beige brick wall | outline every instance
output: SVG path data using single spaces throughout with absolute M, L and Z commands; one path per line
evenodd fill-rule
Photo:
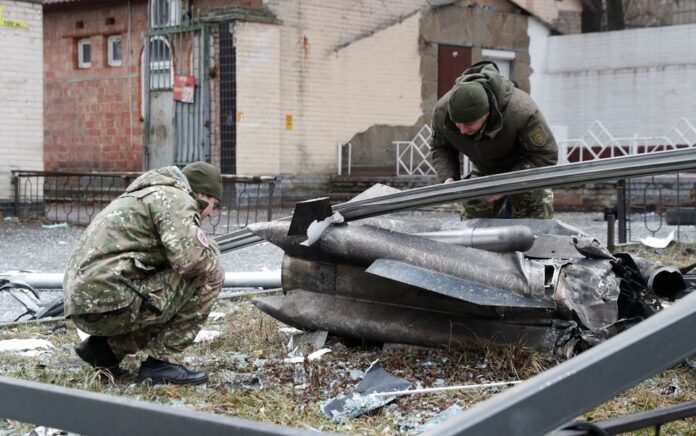
M 42 9 L 40 4 L 22 1 L 0 0 L 0 7 L 4 21 L 26 22 L 26 28 L 16 28 L 0 25 L 0 154 L 2 158 L 0 165 L 0 201 L 12 199 L 11 169 L 43 170 L 43 104 Z
M 250 175 L 255 174 L 278 174 L 281 168 L 282 154 L 280 147 L 281 111 L 281 90 L 280 59 L 280 27 L 273 25 L 239 22 L 233 26 L 234 42 L 236 50 L 237 122 L 237 173 Z
M 428 2 L 421 0 L 397 0 L 386 2 L 356 2 L 349 4 L 319 0 L 270 0 L 266 4 L 281 19 L 282 25 L 239 24 L 235 33 L 238 68 L 238 111 L 241 115 L 237 136 L 238 173 L 330 173 L 336 170 L 336 145 L 376 124 L 413 125 L 420 115 L 420 61 L 418 52 L 418 10 Z M 272 48 L 275 40 L 278 44 L 277 85 L 269 75 L 273 64 L 273 53 L 267 52 L 268 58 L 263 65 L 258 58 L 263 47 Z M 254 68 L 244 72 L 245 62 L 250 62 Z

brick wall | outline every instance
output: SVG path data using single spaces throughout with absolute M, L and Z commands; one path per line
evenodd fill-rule
M 280 162 L 286 158 L 280 146 L 281 116 L 281 81 L 285 82 L 289 79 L 280 75 L 280 26 L 239 22 L 232 27 L 236 49 L 237 129 L 236 139 L 237 174 L 279 174 L 281 166 Z
M 13 197 L 10 171 L 14 169 L 43 170 L 43 141 L 42 50 L 42 9 L 39 3 L 26 1 L 0 0 L 0 7 L 4 20 L 26 24 L 23 28 L 0 26 L 0 127 L 0 153 L 2 157 L 0 164 L 0 204 L 9 202 Z
M 45 87 L 45 165 L 48 170 L 94 171 L 138 171 L 143 169 L 143 157 L 140 80 L 139 75 L 143 42 L 147 24 L 147 5 L 143 2 L 132 2 L 130 12 L 127 3 L 84 8 L 73 7 L 47 8 L 45 14 L 44 53 Z M 107 64 L 107 38 L 111 35 L 120 35 L 122 43 L 122 65 L 113 67 Z M 92 59 L 90 68 L 80 69 L 77 64 L 77 40 L 88 37 L 91 43 Z M 113 18 L 113 24 L 106 24 L 109 18 Z
M 420 114 L 420 93 L 417 46 L 418 38 L 416 18 L 403 19 L 427 3 L 422 0 L 402 0 L 386 2 L 356 2 L 347 8 L 341 3 L 316 0 L 271 0 L 265 3 L 282 21 L 282 26 L 257 25 L 258 39 L 263 40 L 271 32 L 262 28 L 278 28 L 279 78 L 279 112 L 265 113 L 264 121 L 272 129 L 279 128 L 278 141 L 280 163 L 276 163 L 270 153 L 258 152 L 246 153 L 245 149 L 259 150 L 262 141 L 246 142 L 238 135 L 238 154 L 247 156 L 243 167 L 240 161 L 239 172 L 269 172 L 279 167 L 283 173 L 334 173 L 336 165 L 336 142 L 349 140 L 353 135 L 375 124 L 396 124 L 413 125 Z M 238 84 L 238 99 L 267 106 L 272 103 L 263 99 L 274 99 L 274 89 L 246 89 Z M 272 150 L 275 139 L 265 137 Z
M 546 57 L 536 60 L 535 73 L 541 86 L 532 87 L 532 97 L 536 99 L 550 124 L 567 127 L 568 138 L 578 138 L 586 132 L 594 120 L 600 120 L 615 137 L 648 136 L 663 136 L 682 116 L 696 124 L 696 108 L 693 103 L 696 98 L 696 24 L 576 35 L 554 36 L 548 37 Z

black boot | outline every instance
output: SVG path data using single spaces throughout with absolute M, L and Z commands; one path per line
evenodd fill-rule
M 101 336 L 90 336 L 75 347 L 75 351 L 81 359 L 89 364 L 93 367 L 99 369 L 105 369 L 111 372 L 114 377 L 120 377 L 128 374 L 128 370 L 124 368 L 119 367 L 119 361 L 110 348 L 105 337 Z
M 142 363 L 139 370 L 138 379 L 141 382 L 148 380 L 153 384 L 158 384 L 167 383 L 183 385 L 198 385 L 207 382 L 208 376 L 206 372 L 190 370 L 183 365 L 171 363 L 150 357 Z

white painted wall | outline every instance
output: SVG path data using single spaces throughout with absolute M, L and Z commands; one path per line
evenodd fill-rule
M 600 120 L 615 137 L 664 135 L 683 116 L 696 125 L 696 24 L 686 25 L 575 35 L 554 36 L 548 37 L 546 58 L 534 51 L 532 61 L 535 72 L 533 76 L 532 94 L 551 125 L 567 126 L 569 138 L 577 138 L 585 133 L 594 120 Z M 530 35 L 539 33 L 530 26 Z M 541 58 L 535 60 L 535 53 Z
M 387 2 L 330 2 L 323 0 L 268 0 L 263 3 L 281 19 L 281 25 L 239 25 L 235 39 L 238 67 L 237 104 L 244 120 L 238 125 L 238 173 L 254 173 L 327 174 L 336 171 L 336 145 L 375 124 L 414 125 L 421 113 L 421 95 L 420 60 L 418 53 L 418 34 L 419 10 L 428 0 L 391 0 Z M 249 69 L 245 62 L 259 63 L 258 52 L 270 48 L 277 51 L 280 65 L 272 66 L 274 61 Z M 278 47 L 274 48 L 267 35 L 268 28 L 276 29 Z M 276 68 L 276 82 L 270 78 L 272 68 Z M 287 116 L 292 117 L 292 127 L 286 124 Z M 248 76 L 240 80 L 239 72 Z
M 15 28 L 0 24 L 0 157 L 0 202 L 12 199 L 11 169 L 43 170 L 43 56 L 42 7 L 40 3 L 9 0 L 0 0 L 2 15 L 1 21 L 26 22 L 26 28 Z

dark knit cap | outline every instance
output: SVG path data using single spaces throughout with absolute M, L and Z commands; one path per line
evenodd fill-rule
M 457 84 L 453 92 L 451 93 L 447 103 L 448 113 L 451 120 L 456 123 L 464 123 L 474 121 L 486 115 L 489 111 L 489 103 L 487 94 L 483 86 L 479 82 L 465 82 Z
M 196 193 L 203 193 L 222 201 L 222 180 L 220 171 L 212 165 L 202 161 L 198 161 L 187 165 L 182 170 L 183 174 L 185 175 L 192 189 Z

